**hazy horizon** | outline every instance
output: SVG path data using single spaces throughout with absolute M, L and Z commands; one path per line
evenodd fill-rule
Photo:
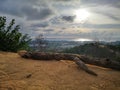
M 85 41 L 90 42 L 95 42 L 93 41 L 98 42 L 113 42 L 120 41 L 120 40 L 97 40 L 86 38 L 46 38 L 46 37 L 43 39 L 50 41 L 70 41 L 83 42 L 87 42 Z M 35 40 L 35 38 L 31 39 L 34 40 Z

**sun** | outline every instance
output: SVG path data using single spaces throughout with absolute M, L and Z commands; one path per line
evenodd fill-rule
M 81 22 L 81 23 L 87 20 L 90 15 L 90 12 L 88 10 L 84 9 L 77 9 L 79 10 L 75 10 L 74 13 L 76 16 L 75 22 L 76 21 L 77 22 Z

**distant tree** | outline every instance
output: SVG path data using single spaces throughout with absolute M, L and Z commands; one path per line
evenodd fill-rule
M 0 50 L 5 51 L 18 52 L 16 51 L 24 49 L 25 50 L 29 48 L 28 42 L 29 44 L 30 39 L 27 34 L 23 35 L 21 35 L 23 34 L 19 32 L 20 26 L 18 25 L 14 26 L 15 22 L 15 19 L 12 19 L 8 26 L 6 26 L 6 17 L 1 17 L 0 15 Z
M 43 35 L 44 34 L 39 34 L 35 39 L 35 46 L 36 50 L 42 52 L 46 50 L 47 44 L 47 39 L 46 41 Z

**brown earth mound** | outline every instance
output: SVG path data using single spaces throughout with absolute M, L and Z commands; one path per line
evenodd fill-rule
M 98 77 L 93 76 L 80 69 L 77 69 L 77 65 L 74 62 L 70 61 L 66 61 L 62 60 L 58 61 L 40 61 L 29 59 L 30 60 L 22 58 L 18 55 L 15 53 L 10 53 L 0 52 L 0 90 L 120 90 L 120 72 L 118 71 L 113 70 L 99 67 L 98 66 L 90 65 L 86 65 L 100 75 L 98 75 Z

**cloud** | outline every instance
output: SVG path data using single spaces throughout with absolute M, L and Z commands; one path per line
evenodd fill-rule
M 110 18 L 118 21 L 119 19 L 120 21 L 120 17 L 114 15 L 107 12 L 101 12 L 97 11 L 99 12 L 95 12 L 101 14 Z
M 25 7 L 21 9 L 23 10 L 22 11 L 25 15 L 28 20 L 44 20 L 51 16 L 52 14 L 53 16 L 53 11 L 52 10 L 48 8 L 44 8 L 40 10 L 36 9 L 38 8 L 29 7 Z
M 55 30 L 53 29 L 45 29 L 44 32 L 53 32 Z
M 11 3 L 8 0 L 5 0 L 6 1 L 2 0 L 2 2 L 0 1 L 0 13 L 10 14 L 10 15 L 21 16 L 21 12 L 20 9 L 18 8 L 20 6 L 17 3 L 15 4 L 15 2 L 13 2 L 14 5 L 11 5 Z M 4 2 L 3 2 L 4 1 Z
M 41 22 L 43 23 L 32 24 L 31 27 L 33 27 L 38 28 L 36 27 L 40 28 L 44 28 L 49 26 L 50 25 L 46 22 Z
M 79 24 L 75 26 L 78 26 L 78 28 L 83 28 L 94 29 L 92 28 L 97 29 L 119 29 L 120 28 L 120 24 L 93 24 L 89 23 L 85 23 L 80 25 Z
M 47 33 L 46 36 L 47 37 L 60 37 L 65 38 L 69 36 L 70 37 L 81 37 L 81 38 L 85 36 L 89 38 L 90 37 L 89 32 L 88 34 L 84 34 L 86 33 L 94 29 L 95 30 L 99 33 L 104 30 L 110 32 L 110 28 L 114 30 L 116 34 L 119 33 L 120 25 L 120 12 L 120 0 L 0 0 L 0 15 L 5 15 L 10 20 L 13 18 L 17 19 L 16 20 L 16 22 L 20 23 L 21 27 L 23 27 L 21 31 L 21 32 L 30 34 L 30 35 L 34 37 L 35 36 L 40 32 Z M 79 9 L 84 9 L 88 10 L 91 14 L 91 16 L 85 22 L 85 23 L 76 22 L 75 20 L 76 16 L 74 15 L 74 11 Z M 75 31 L 77 29 L 78 31 L 82 30 L 81 33 L 83 33 L 83 34 L 78 33 L 80 32 Z M 91 32 L 91 34 L 93 33 L 94 35 L 94 32 Z M 117 32 L 115 31 L 116 29 L 117 31 Z M 69 35 L 68 33 L 69 31 Z
M 109 5 L 116 6 L 114 5 L 120 2 L 119 0 L 79 0 L 82 2 L 80 3 L 91 5 Z
M 69 2 L 74 1 L 72 0 L 54 0 L 52 1 L 61 2 Z M 81 0 L 73 0 L 75 1 L 79 1 Z
M 111 14 L 103 13 L 105 15 L 111 18 L 112 19 L 119 21 L 120 19 L 120 17 L 115 16 Z
M 120 20 L 120 16 L 119 18 L 120 13 L 117 12 L 120 12 L 120 9 L 114 7 L 108 6 L 97 6 L 95 7 L 90 8 L 91 10 L 89 11 L 92 11 L 94 13 L 103 15 L 110 18 L 111 19 L 116 20 Z
M 62 16 L 62 20 L 69 22 L 73 22 L 76 16 Z
M 56 1 L 72 1 L 70 0 L 53 0 Z
M 50 5 L 45 4 L 44 1 L 39 0 L 33 1 L 35 0 L 29 0 L 31 1 L 27 0 L 5 0 L 5 1 L 3 0 L 1 1 L 0 2 L 0 12 L 6 14 L 8 14 L 20 17 L 24 17 L 28 20 L 44 20 L 48 18 L 54 14 L 54 11 L 48 6 Z M 39 2 L 41 1 L 41 3 Z M 37 7 L 39 8 L 36 8 Z
M 0 3 L 0 5 L 4 4 L 7 0 L 1 0 Z

